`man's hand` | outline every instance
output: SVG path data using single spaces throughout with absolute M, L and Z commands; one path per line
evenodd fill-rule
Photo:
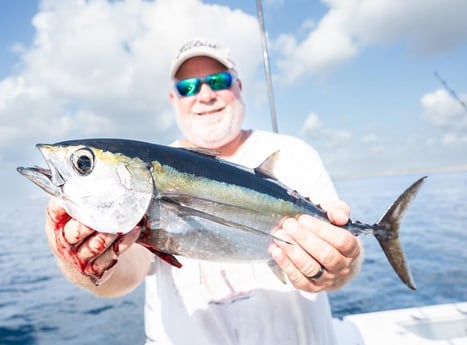
M 117 263 L 119 256 L 129 249 L 139 236 L 141 231 L 140 227 L 136 227 L 128 233 L 124 235 L 120 235 L 100 233 L 81 224 L 69 216 L 64 209 L 57 205 L 54 201 L 50 201 L 46 211 L 46 231 L 50 247 L 59 261 L 61 267 L 68 278 L 79 285 L 86 287 L 90 280 L 95 285 L 103 283 L 110 275 L 112 267 Z
M 298 289 L 313 292 L 324 290 L 333 290 L 339 288 L 351 279 L 359 269 L 361 248 L 358 240 L 348 231 L 308 215 L 301 215 L 296 218 L 288 218 L 283 221 L 279 229 L 275 230 L 274 235 L 293 244 L 293 246 L 278 240 L 272 250 L 272 255 L 279 266 L 287 275 L 292 284 Z M 328 219 L 335 225 L 344 225 L 348 222 L 350 210 L 346 203 L 339 201 L 321 206 L 327 211 Z

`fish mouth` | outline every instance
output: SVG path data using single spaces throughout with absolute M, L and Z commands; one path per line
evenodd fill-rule
M 48 166 L 48 169 L 37 166 L 31 167 L 18 167 L 17 170 L 20 174 L 24 176 L 37 185 L 49 194 L 54 196 L 58 196 L 62 195 L 61 185 L 62 187 L 66 182 L 60 173 L 53 163 L 50 157 L 53 151 L 53 146 L 45 144 L 37 144 L 36 146 L 40 151 L 44 158 Z
M 60 187 L 65 184 L 65 180 L 56 167 L 51 157 L 55 151 L 54 146 L 46 144 L 37 144 L 36 146 L 40 151 L 44 158 L 47 164 L 49 169 L 37 168 L 39 173 L 43 173 L 44 175 L 48 177 L 52 184 L 56 187 Z

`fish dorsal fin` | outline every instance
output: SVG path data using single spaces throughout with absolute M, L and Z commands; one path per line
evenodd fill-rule
M 277 150 L 265 159 L 259 166 L 254 169 L 256 175 L 260 175 L 269 178 L 276 180 L 278 180 L 277 179 L 274 174 L 274 168 L 276 163 L 279 156 L 280 150 Z

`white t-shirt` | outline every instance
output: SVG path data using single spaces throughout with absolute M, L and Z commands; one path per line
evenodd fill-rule
M 334 345 L 336 341 L 333 328 L 330 308 L 326 293 L 308 293 L 295 289 L 290 283 L 282 284 L 266 264 L 222 264 L 177 257 L 184 266 L 178 269 L 157 258 L 154 259 L 152 271 L 146 278 L 145 324 L 147 340 L 146 344 L 181 345 L 291 345 Z M 234 157 L 228 160 L 253 168 L 260 164 L 275 151 L 281 150 L 274 171 L 276 177 L 286 185 L 317 203 L 336 200 L 337 194 L 317 152 L 301 140 L 292 137 L 259 131 L 254 131 Z

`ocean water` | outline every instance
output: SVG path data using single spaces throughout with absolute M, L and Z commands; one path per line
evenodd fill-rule
M 43 228 L 44 210 L 47 198 L 33 200 L 0 200 L 0 344 L 6 345 L 21 344 L 68 344 L 72 345 L 93 344 L 144 344 L 143 304 L 144 286 L 140 287 L 127 296 L 114 299 L 97 298 L 71 284 L 61 275 L 49 250 Z M 341 317 L 348 314 L 463 301 L 467 301 L 467 172 L 431 174 L 407 213 L 401 227 L 401 239 L 417 285 L 417 291 L 410 290 L 403 285 L 392 271 L 374 238 L 367 236 L 361 238 L 365 250 L 365 259 L 361 272 L 356 279 L 339 291 L 329 294 L 335 317 Z M 420 175 L 401 175 L 336 181 L 336 186 L 342 199 L 347 201 L 352 209 L 352 218 L 371 223 L 375 222 L 399 194 Z
M 350 314 L 419 306 L 430 304 L 439 304 L 463 301 L 467 300 L 467 171 L 461 172 L 430 174 L 406 214 L 400 228 L 400 239 L 413 274 L 417 287 L 416 291 L 411 290 L 401 283 L 387 262 L 383 253 L 373 236 L 360 237 L 366 254 L 360 274 L 355 279 L 342 289 L 330 294 L 334 315 L 338 317 Z M 397 196 L 421 175 L 401 175 L 337 181 L 336 186 L 342 199 L 348 202 L 352 210 L 351 218 L 371 223 L 376 222 Z

